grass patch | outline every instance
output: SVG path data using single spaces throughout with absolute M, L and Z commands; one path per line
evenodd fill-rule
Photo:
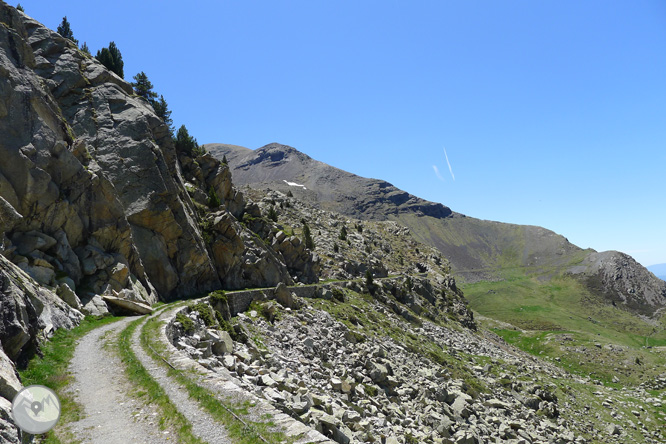
M 24 386 L 33 385 L 43 385 L 50 388 L 56 392 L 61 402 L 61 415 L 58 425 L 41 438 L 43 443 L 52 444 L 61 443 L 60 438 L 67 439 L 67 443 L 72 441 L 66 430 L 66 424 L 77 421 L 81 419 L 82 411 L 81 407 L 65 389 L 70 383 L 72 379 L 67 370 L 74 353 L 76 345 L 76 341 L 92 330 L 121 319 L 116 317 L 98 317 L 86 316 L 79 326 L 70 330 L 62 329 L 57 330 L 52 339 L 42 345 L 43 357 L 36 357 L 31 360 L 25 370 L 19 370 L 19 375 Z
M 236 419 L 231 412 L 241 417 L 248 414 L 249 402 L 240 404 L 222 401 L 181 372 L 166 367 L 169 375 L 187 390 L 190 397 L 198 402 L 215 420 L 224 425 L 231 440 L 237 444 L 251 444 L 259 442 L 259 436 L 263 437 L 270 443 L 281 443 L 294 441 L 287 438 L 284 433 L 275 431 L 276 426 L 266 418 L 267 422 L 260 422 L 245 420 L 246 425 Z M 162 322 L 155 318 L 151 318 L 141 330 L 141 343 L 145 351 L 162 365 L 161 357 L 150 348 L 151 346 L 160 354 L 165 355 L 166 351 L 161 342 L 156 340 Z
M 124 330 L 120 333 L 118 345 L 121 359 L 125 365 L 125 372 L 129 380 L 139 387 L 140 387 L 142 398 L 147 398 L 146 401 L 157 405 L 160 409 L 162 413 L 159 419 L 159 424 L 162 429 L 168 426 L 172 426 L 175 430 L 181 442 L 188 444 L 204 444 L 201 440 L 192 433 L 192 426 L 187 420 L 176 408 L 171 402 L 166 394 L 159 384 L 154 380 L 136 357 L 131 347 L 131 339 L 134 332 L 144 318 L 143 317 L 133 322 Z

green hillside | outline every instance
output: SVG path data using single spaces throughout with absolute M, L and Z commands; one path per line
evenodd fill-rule
M 472 218 L 459 215 L 445 219 L 419 215 L 413 213 L 395 215 L 394 219 L 407 226 L 419 241 L 434 246 L 450 260 L 454 273 L 459 281 L 474 282 L 480 280 L 496 280 L 508 272 L 520 275 L 539 273 L 549 275 L 581 262 L 592 250 L 584 250 L 570 243 L 562 236 L 541 227 L 503 223 Z
M 566 368 L 608 382 L 612 382 L 614 376 L 624 383 L 639 383 L 662 373 L 666 362 L 663 348 L 666 344 L 666 319 L 651 321 L 616 307 L 592 293 L 579 281 L 569 276 L 557 276 L 546 283 L 537 276 L 527 276 L 515 273 L 501 281 L 469 283 L 463 286 L 465 295 L 481 323 L 511 343 L 528 352 L 558 361 Z

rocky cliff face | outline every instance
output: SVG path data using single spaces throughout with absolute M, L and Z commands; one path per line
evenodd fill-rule
M 238 222 L 249 206 L 232 185 L 229 168 L 210 156 L 198 156 L 176 152 L 170 132 L 146 101 L 133 94 L 132 86 L 112 73 L 69 41 L 7 5 L 1 5 L 1 72 L 0 130 L 4 136 L 0 144 L 0 192 L 4 233 L 4 255 L 43 285 L 59 288 L 62 294 L 75 290 L 85 307 L 96 295 L 105 293 L 148 303 L 158 300 L 201 293 L 221 287 L 260 286 L 292 281 L 284 257 L 262 243 L 256 244 L 250 231 Z M 212 188 L 223 204 L 218 208 L 208 208 L 206 197 Z
M 0 395 L 11 400 L 17 381 L 12 361 L 21 364 L 37 350 L 41 339 L 60 327 L 69 328 L 78 323 L 84 313 L 100 314 L 109 310 L 101 296 L 106 295 L 149 304 L 158 300 L 198 294 L 219 288 L 260 287 L 293 282 L 294 278 L 307 282 L 317 280 L 316 266 L 300 274 L 290 264 L 317 260 L 307 249 L 284 255 L 249 230 L 247 222 L 251 219 L 268 236 L 279 231 L 232 186 L 230 169 L 209 155 L 196 156 L 177 152 L 169 130 L 147 102 L 133 93 L 132 87 L 63 37 L 0 1 L 0 271 L 0 341 L 5 354 L 0 354 L 0 368 L 9 370 L 0 376 Z M 213 205 L 206 199 L 212 189 L 221 203 Z

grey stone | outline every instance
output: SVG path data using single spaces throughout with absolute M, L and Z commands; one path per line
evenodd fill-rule
M 56 292 L 59 297 L 72 308 L 79 310 L 82 308 L 80 299 L 79 298 L 70 286 L 69 284 L 62 282 L 57 288 Z
M 233 353 L 233 341 L 231 337 L 228 332 L 224 331 L 220 331 L 218 334 L 220 339 L 213 343 L 212 348 L 213 353 L 219 356 L 231 353 Z
M 13 363 L 5 353 L 1 346 L 0 348 L 0 395 L 7 400 L 12 401 L 15 395 L 21 390 L 22 386 L 21 382 L 19 380 Z

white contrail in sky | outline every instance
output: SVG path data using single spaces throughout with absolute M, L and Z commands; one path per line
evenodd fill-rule
M 436 165 L 432 165 L 434 171 L 437 177 L 442 181 L 444 181 L 444 179 L 441 175 L 437 166 Z
M 448 157 L 445 147 L 443 147 L 446 159 L 447 164 L 451 175 L 453 180 L 455 181 L 455 177 L 450 163 Z

